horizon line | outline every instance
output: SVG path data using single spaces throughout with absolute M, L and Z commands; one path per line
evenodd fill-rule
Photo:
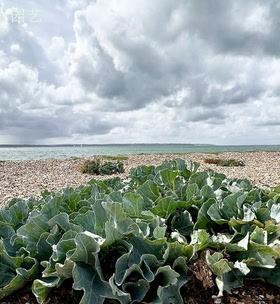
M 0 144 L 0 148 L 9 147 L 79 147 L 86 146 L 84 147 L 103 146 L 118 146 L 139 145 L 179 145 L 200 146 L 249 146 L 247 147 L 254 146 L 279 146 L 280 144 L 209 144 L 199 143 L 195 144 L 191 143 L 123 143 L 117 144 L 119 143 L 95 144 L 82 144 L 84 143 L 72 144 L 69 143 L 65 144 Z

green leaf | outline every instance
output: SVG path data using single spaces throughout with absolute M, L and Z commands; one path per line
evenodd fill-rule
M 141 215 L 141 213 L 144 209 L 145 204 L 142 196 L 136 193 L 131 192 L 127 192 L 123 197 L 123 205 L 124 211 L 133 217 L 140 217 Z
M 195 230 L 191 236 L 191 245 L 194 245 L 196 253 L 198 251 L 199 251 L 203 250 L 209 246 L 210 241 L 210 237 L 209 233 L 205 230 Z
M 192 233 L 194 224 L 190 213 L 186 210 L 183 212 L 177 212 L 173 217 L 171 221 L 171 229 L 177 231 L 181 234 L 185 236 L 189 235 Z
M 37 279 L 33 282 L 32 288 L 32 291 L 36 298 L 38 303 L 43 304 L 41 303 L 45 303 L 50 292 L 54 287 L 58 287 L 60 285 L 61 281 L 58 277 L 52 277 L 54 278 L 48 277 L 50 278 L 40 279 L 41 280 Z
M 257 267 L 253 267 L 250 273 L 249 274 L 250 277 L 254 279 L 257 278 L 263 279 L 264 280 L 270 284 L 275 286 L 280 287 L 280 260 L 278 259 L 275 267 L 271 269 Z
M 14 204 L 9 208 L 9 212 L 11 217 L 10 220 L 10 222 L 13 226 L 15 230 L 20 226 L 24 224 L 26 221 L 28 217 L 29 213 L 29 208 L 27 202 L 25 201 L 20 200 Z
M 220 277 L 226 273 L 232 270 L 233 266 L 232 264 L 225 259 L 224 259 L 222 254 L 218 252 L 216 252 L 212 255 L 211 255 L 208 250 L 206 254 L 206 259 L 207 263 L 215 275 L 220 276 Z
M 208 209 L 207 214 L 210 218 L 213 221 L 218 224 L 225 224 L 229 221 L 225 219 L 224 220 L 222 213 L 221 214 L 221 209 L 219 205 L 219 203 L 212 203 Z
M 238 216 L 238 212 L 240 207 L 238 204 L 238 200 L 241 194 L 239 193 L 241 192 L 236 192 L 238 193 L 231 194 L 224 198 L 223 203 L 223 205 L 221 210 L 224 218 L 229 219 Z
M 280 204 L 276 205 L 275 203 L 273 206 L 272 204 L 271 211 L 270 215 L 272 219 L 276 219 L 274 220 L 278 223 L 280 223 Z
M 194 247 L 191 245 L 186 244 L 182 244 L 177 241 L 176 242 L 168 243 L 168 246 L 166 251 L 164 255 L 164 257 L 167 261 L 171 261 L 173 262 L 178 257 L 184 257 L 188 260 L 190 260 L 194 255 Z
M 95 216 L 94 218 L 95 224 L 95 233 L 99 235 L 104 237 L 105 235 L 105 224 L 108 220 L 108 217 L 105 210 L 102 205 L 102 202 L 100 201 L 96 201 L 93 206 L 92 208 L 94 212 Z
M 223 291 L 227 291 L 230 294 L 233 289 L 242 287 L 243 283 L 243 274 L 237 269 L 233 269 L 232 271 L 224 273 L 221 277 L 217 277 L 216 279 L 216 283 L 219 290 L 219 292 L 218 296 L 222 296 L 223 295 Z
M 198 194 L 200 193 L 198 185 L 195 183 L 189 183 L 187 186 L 186 190 L 185 199 L 188 202 L 193 202 Z
M 83 228 L 84 231 L 88 231 L 94 233 L 96 232 L 96 226 L 95 215 L 94 211 L 93 211 L 90 210 L 83 214 L 78 214 L 75 218 L 73 222 Z
M 180 286 L 179 286 L 176 284 L 172 285 L 169 285 L 165 287 L 160 286 L 158 289 L 158 293 L 159 301 L 153 303 L 170 304 L 183 304 L 184 302 L 182 297 L 180 293 Z
M 251 210 L 250 206 L 247 205 L 243 205 L 243 210 L 244 214 L 243 221 L 249 222 L 254 220 L 255 216 L 254 212 Z
M 27 221 L 25 225 L 21 226 L 17 231 L 17 236 L 21 238 L 26 245 L 26 249 L 33 255 L 37 254 L 36 250 L 38 241 L 39 241 L 41 236 L 44 232 L 49 231 L 50 227 L 47 222 L 49 222 L 48 221 L 44 214 L 39 214 L 41 215 L 30 216 Z
M 80 233 L 75 236 L 75 240 L 76 248 L 71 257 L 70 257 L 72 261 L 77 262 L 82 262 L 86 264 L 94 266 L 97 262 L 97 257 L 98 253 L 100 250 L 100 245 L 103 241 L 103 239 L 89 232 L 84 232 Z
M 154 180 L 158 185 L 162 186 L 175 190 L 176 182 L 177 178 L 179 175 L 179 171 L 176 170 L 164 169 L 158 172 Z
M 234 264 L 234 268 L 238 269 L 243 275 L 247 275 L 250 271 L 250 270 L 246 263 L 237 261 Z
M 150 210 L 154 213 L 154 214 L 164 218 L 168 218 L 167 217 L 175 212 L 177 208 L 178 204 L 172 197 L 166 197 L 160 199 L 156 202 L 156 206 Z
M 248 232 L 245 237 L 236 243 L 232 243 L 232 242 L 225 245 L 226 249 L 230 252 L 247 251 L 248 249 L 249 239 L 250 235 L 249 232 Z
M 204 185 L 208 185 L 207 184 L 208 173 L 206 172 L 196 172 L 191 175 L 189 180 L 189 184 L 196 184 L 200 190 Z
M 199 210 L 196 223 L 195 224 L 194 228 L 197 229 L 207 229 L 211 224 L 211 219 L 209 215 L 208 214 L 208 208 L 209 210 L 210 206 L 216 203 L 216 201 L 217 200 L 209 198 L 206 202 L 205 201 Z
M 244 260 L 249 267 L 253 267 L 251 266 L 257 267 L 270 268 L 274 268 L 276 264 L 275 259 L 280 257 L 279 256 L 279 251 L 275 250 L 272 248 L 266 245 L 262 245 L 251 241 L 248 247 L 248 251 L 245 253 L 241 253 L 240 258 Z
M 82 290 L 84 293 L 82 298 L 79 304 L 88 304 L 92 303 L 97 304 L 103 304 L 106 298 L 118 298 L 113 295 L 112 290 L 109 283 L 101 279 L 100 275 L 94 267 L 87 265 L 83 263 L 76 263 L 73 269 L 73 278 L 74 282 L 73 287 L 76 290 Z
M 77 232 L 70 230 L 69 231 L 64 233 L 61 238 L 56 245 L 52 247 L 53 251 L 52 256 L 53 261 L 57 262 L 62 261 L 64 261 L 67 256 L 68 252 L 72 252 L 75 248 L 76 250 L 76 245 L 75 238 L 77 234 Z
M 167 266 L 163 266 L 158 269 L 156 273 L 156 277 L 160 278 L 159 285 L 164 287 L 167 286 L 172 285 L 176 283 L 179 276 L 179 274 L 168 265 Z
M 137 191 L 143 198 L 145 203 L 145 207 L 149 207 L 153 206 L 155 201 L 161 196 L 159 188 L 157 184 L 151 180 L 146 180 L 137 190 Z
M 1 275 L 0 280 L 0 300 L 7 296 L 22 288 L 26 285 L 28 281 L 31 281 L 37 277 L 39 267 L 38 262 L 34 259 L 30 257 L 12 257 L 7 253 L 3 242 L 0 239 L 0 271 Z
M 161 239 L 165 237 L 167 227 L 165 226 L 156 226 L 156 227 L 153 231 L 153 235 L 155 239 Z

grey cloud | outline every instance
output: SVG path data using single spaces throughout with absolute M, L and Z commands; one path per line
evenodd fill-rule
M 37 70 L 38 72 L 39 80 L 44 81 L 50 83 L 56 83 L 58 82 L 55 76 L 60 73 L 59 67 L 54 64 L 49 60 L 43 47 L 39 43 L 36 38 L 29 33 L 25 31 L 21 25 L 15 23 L 9 25 L 9 30 L 2 35 L 0 41 L 0 49 L 6 53 L 6 55 L 19 61 Z M 16 45 L 16 51 L 12 48 Z
M 220 108 L 220 110 L 206 110 L 202 108 L 197 108 L 199 109 L 195 109 L 188 111 L 186 109 L 186 118 L 187 122 L 207 122 L 213 124 L 219 124 L 223 123 L 224 119 L 225 119 L 225 115 Z
M 112 62 L 111 58 L 101 50 L 100 51 L 99 58 L 97 62 L 91 62 L 90 58 L 83 56 L 80 60 L 76 68 L 75 74 L 79 79 L 86 90 L 91 91 L 97 93 L 100 97 L 111 98 L 116 98 L 121 96 L 125 94 L 125 84 L 123 79 L 124 77 L 123 73 L 116 71 Z
M 101 44 L 96 37 L 85 37 L 91 45 L 86 55 L 80 56 L 78 61 L 74 63 L 74 74 L 80 81 L 83 86 L 87 91 L 96 93 L 99 97 L 107 99 L 105 107 L 109 109 L 113 108 L 117 111 L 128 110 L 140 108 L 156 99 L 160 96 L 167 96 L 172 90 L 167 85 L 169 75 L 167 69 L 161 67 L 163 60 L 150 45 L 145 45 L 145 40 L 143 43 L 139 42 L 129 44 L 124 38 L 118 37 L 113 37 L 114 44 L 129 60 L 128 65 L 122 70 L 116 66 L 115 59 Z M 86 25 L 81 21 L 83 26 L 80 30 L 82 36 L 88 31 Z M 172 85 L 175 86 L 174 80 Z
M 86 117 L 78 113 L 74 113 L 68 110 L 64 111 L 58 111 L 53 115 L 38 113 L 28 113 L 15 109 L 12 111 L 7 111 L 3 113 L 0 112 L 0 127 L 1 133 L 16 136 L 20 139 L 21 138 L 29 142 L 42 139 L 66 137 L 71 137 L 74 133 L 81 136 L 88 135 L 99 135 L 106 134 L 118 125 L 122 125 L 118 122 L 114 122 L 104 119 L 99 119 L 97 115 Z
M 49 86 L 45 83 L 41 83 L 38 77 L 38 73 L 29 67 L 23 64 L 18 61 L 10 62 L 4 59 L 4 63 L 0 69 L 0 133 L 10 135 L 16 138 L 20 141 L 24 139 L 28 142 L 51 138 L 70 137 L 74 134 L 83 135 L 87 135 L 91 134 L 98 135 L 108 133 L 112 129 L 121 123 L 117 120 L 112 120 L 101 113 L 84 112 L 79 103 L 75 104 L 63 102 L 61 101 L 57 91 L 55 91 L 53 86 Z M 71 100 L 71 87 L 69 86 L 69 95 L 60 97 Z
M 186 100 L 188 105 L 201 105 L 210 106 L 217 104 L 243 103 L 260 97 L 267 90 L 259 80 L 253 83 L 240 81 L 237 75 L 230 71 L 231 65 L 220 69 L 226 75 L 225 79 L 209 73 L 209 57 L 225 52 L 225 58 L 232 56 L 232 68 L 236 69 L 234 59 L 245 54 L 254 56 L 254 51 L 263 46 L 260 40 L 261 34 L 251 32 L 243 27 L 242 21 L 237 15 L 242 9 L 248 12 L 256 10 L 261 2 L 255 2 L 250 1 L 246 4 L 240 1 L 234 3 L 222 1 L 195 1 L 187 2 L 178 0 L 171 3 L 167 1 L 143 2 L 143 12 L 140 7 L 139 17 L 136 17 L 135 27 L 140 26 L 134 37 L 130 27 L 131 15 L 124 15 L 120 9 L 122 16 L 111 15 L 102 3 L 90 5 L 76 20 L 79 30 L 77 34 L 87 41 L 85 54 L 77 60 L 74 74 L 87 91 L 96 93 L 99 97 L 104 98 L 104 109 L 125 110 L 139 109 L 150 103 L 172 95 L 182 88 L 190 88 L 192 92 L 191 96 Z M 171 22 L 175 23 L 172 32 L 173 40 L 165 34 Z M 269 13 L 273 4 L 269 1 L 266 6 Z M 96 18 L 103 7 L 101 22 Z M 238 73 L 249 73 L 240 66 Z M 212 84 L 218 84 L 215 89 L 211 89 Z M 132 2 L 127 3 L 128 7 L 133 6 Z
M 279 39 L 275 39 L 278 35 L 280 10 L 279 3 L 273 0 L 263 1 L 250 0 L 245 2 L 241 0 L 235 1 L 211 0 L 206 2 L 202 0 L 188 2 L 188 9 L 189 13 L 185 23 L 191 30 L 193 34 L 197 34 L 213 48 L 222 53 L 247 55 L 248 56 L 265 54 L 270 55 L 280 56 L 280 43 Z M 264 32 L 258 31 L 253 31 L 244 27 L 244 17 L 254 13 L 260 7 L 267 11 L 267 15 L 262 17 L 267 24 L 268 29 L 263 28 Z M 262 16 L 256 16 L 260 18 Z
M 271 126 L 280 127 L 280 120 L 272 120 L 274 121 L 270 121 L 260 122 L 256 123 L 256 125 L 263 126 Z

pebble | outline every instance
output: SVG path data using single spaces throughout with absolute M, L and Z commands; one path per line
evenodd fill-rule
M 275 299 L 274 295 L 266 294 L 266 298 L 272 301 Z

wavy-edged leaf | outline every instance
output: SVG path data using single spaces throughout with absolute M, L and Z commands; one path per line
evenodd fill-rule
M 25 286 L 29 282 L 36 278 L 38 274 L 39 267 L 38 263 L 34 258 L 21 256 L 19 257 L 12 257 L 7 253 L 3 242 L 0 239 L 0 274 L 1 272 L 0 281 L 0 300 Z

